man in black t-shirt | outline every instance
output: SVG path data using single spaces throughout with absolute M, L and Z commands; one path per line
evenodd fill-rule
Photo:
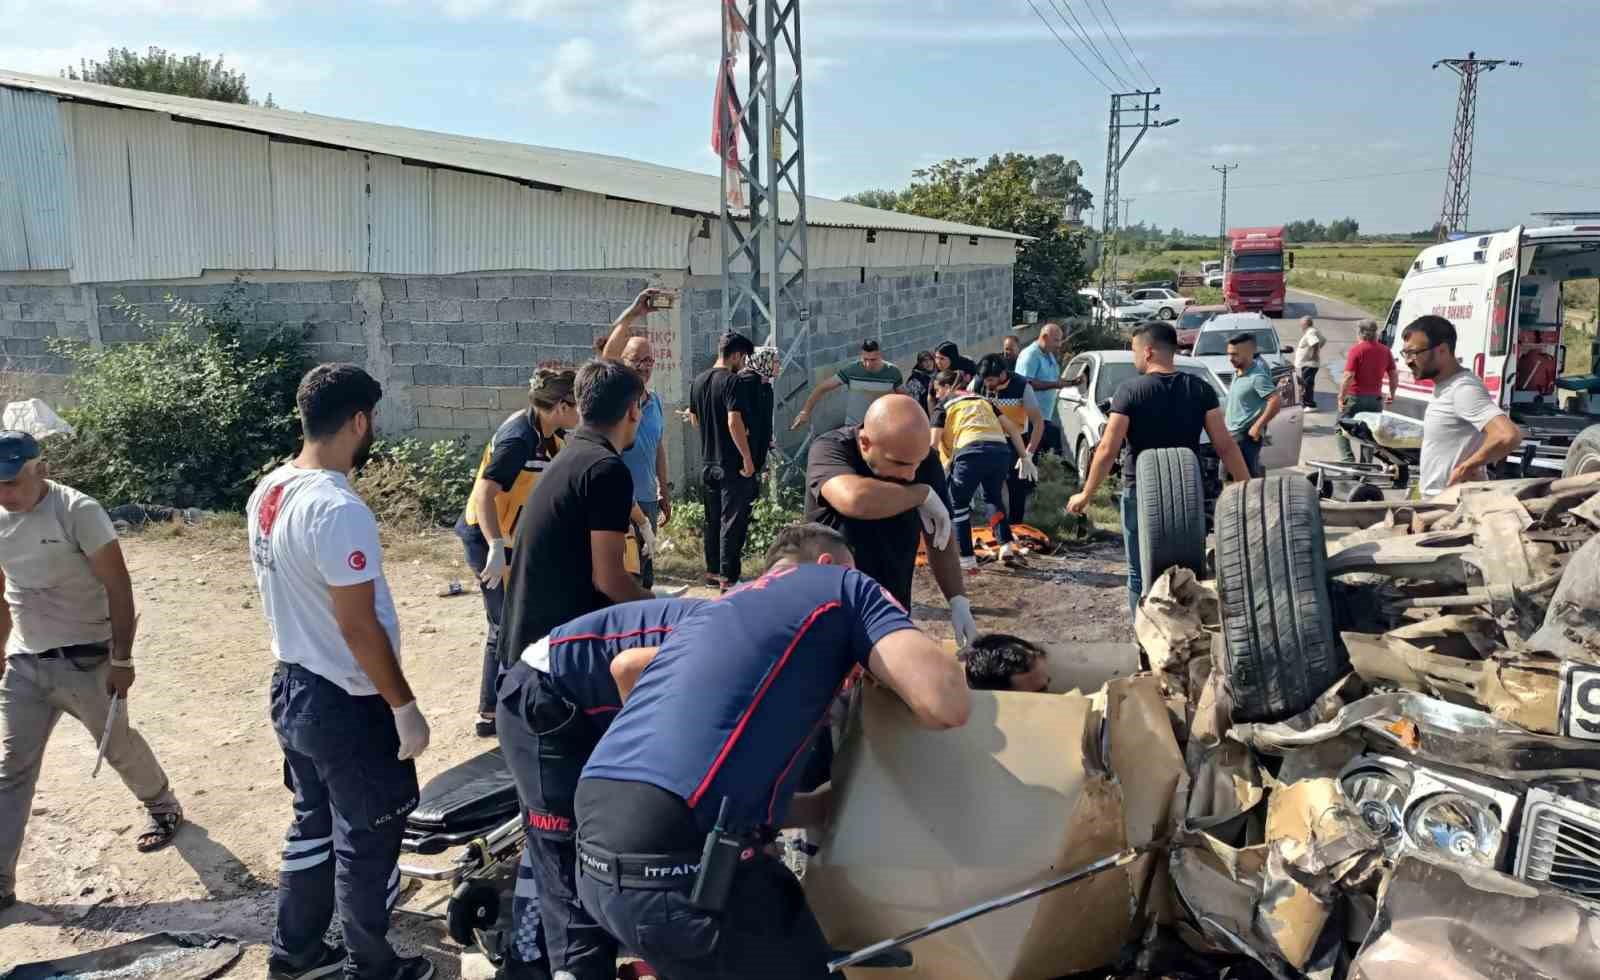
M 855 555 L 856 567 L 882 584 L 905 608 L 910 609 L 919 534 L 926 540 L 929 565 L 949 605 L 957 643 L 963 646 L 976 637 L 977 629 L 967 599 L 949 512 L 946 480 L 937 455 L 930 447 L 930 427 L 924 411 L 908 395 L 890 394 L 875 401 L 867 411 L 862 425 L 838 428 L 815 438 L 807 460 L 805 520 L 834 528 L 845 534 Z
M 707 585 L 725 588 L 740 580 L 743 545 L 758 485 L 758 467 L 750 438 L 752 425 L 758 410 L 759 379 L 741 373 L 755 346 L 749 338 L 731 331 L 722 336 L 717 363 L 697 377 L 691 389 L 688 420 L 700 430 L 702 474 L 706 515 L 703 537 Z
M 653 598 L 624 567 L 625 539 L 634 502 L 632 478 L 619 453 L 632 445 L 641 416 L 645 389 L 642 379 L 618 360 L 602 359 L 588 362 L 577 373 L 574 391 L 581 422 L 531 493 L 520 520 L 507 584 L 499 651 L 501 666 L 513 665 L 527 647 L 570 619 L 615 603 Z
M 1140 376 L 1122 383 L 1113 397 L 1110 416 L 1081 489 L 1067 504 L 1068 513 L 1084 514 L 1094 493 L 1108 475 L 1118 454 L 1123 452 L 1121 513 L 1127 566 L 1130 610 L 1136 610 L 1144 584 L 1139 561 L 1136 475 L 1138 454 L 1150 448 L 1187 448 L 1198 453 L 1201 430 L 1209 436 L 1212 447 L 1235 480 L 1249 479 L 1242 454 L 1227 428 L 1215 388 L 1202 378 L 1178 371 L 1173 363 L 1177 350 L 1176 330 L 1168 323 L 1150 320 L 1135 330 L 1132 341 L 1133 359 Z

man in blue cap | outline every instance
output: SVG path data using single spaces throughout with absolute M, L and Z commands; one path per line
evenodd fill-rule
M 135 676 L 132 652 L 137 618 L 130 578 L 114 527 L 100 502 L 50 479 L 36 439 L 23 431 L 0 431 L 0 580 L 6 601 L 0 608 L 0 796 L 0 909 L 15 904 L 15 870 L 46 744 L 62 713 L 78 718 L 98 744 L 110 725 L 104 758 L 146 808 L 148 819 L 135 844 L 141 852 L 158 850 L 171 842 L 184 817 L 164 771 L 144 739 L 129 725 L 126 704 Z

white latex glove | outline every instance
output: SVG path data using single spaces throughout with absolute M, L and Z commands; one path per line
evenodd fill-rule
M 505 551 L 505 544 L 503 539 L 495 539 L 488 542 L 488 555 L 485 566 L 479 573 L 479 578 L 485 587 L 493 588 L 503 584 L 507 566 Z
M 430 739 L 430 728 L 415 700 L 392 710 L 400 743 L 398 759 L 403 761 L 417 758 L 427 749 Z
M 656 534 L 649 521 L 643 524 L 635 525 L 641 540 L 640 554 L 641 560 L 649 558 L 653 555 L 655 550 Z
M 917 507 L 924 531 L 929 535 L 936 550 L 945 550 L 951 537 L 952 525 L 950 514 L 934 488 L 929 487 L 924 501 Z
M 1032 453 L 1024 453 L 1017 461 L 1015 469 L 1020 479 L 1030 482 L 1039 482 L 1039 472 Z
M 978 627 L 972 614 L 968 598 L 964 595 L 958 595 L 948 599 L 952 626 L 959 647 L 965 647 L 978 636 Z

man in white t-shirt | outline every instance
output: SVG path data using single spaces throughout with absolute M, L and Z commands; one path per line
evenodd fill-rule
M 278 666 L 271 683 L 271 716 L 285 759 L 286 783 L 294 794 L 293 819 L 283 848 L 277 920 L 269 963 L 270 980 L 310 980 L 342 970 L 350 980 L 430 980 L 435 968 L 423 957 L 398 957 L 385 936 L 400 887 L 398 861 L 402 832 L 419 793 L 414 760 L 427 747 L 430 732 L 399 664 L 400 639 L 395 607 L 384 576 L 376 519 L 350 485 L 349 474 L 368 459 L 374 436 L 372 416 L 383 389 L 367 372 L 348 364 L 322 364 L 306 373 L 296 394 L 305 438 L 300 455 L 261 479 L 247 506 L 251 556 Z M 345 950 L 323 943 L 338 901 Z
M 1467 481 L 1486 479 L 1486 466 L 1504 459 L 1521 444 L 1521 432 L 1489 394 L 1481 379 L 1460 365 L 1455 354 L 1456 332 L 1451 322 L 1441 317 L 1426 314 L 1404 328 L 1401 354 L 1415 379 L 1434 382 L 1433 397 L 1425 411 L 1421 455 L 1420 492 L 1424 498 L 1435 496 L 1450 486 Z

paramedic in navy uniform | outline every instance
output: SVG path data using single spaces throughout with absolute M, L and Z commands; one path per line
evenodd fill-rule
M 836 693 L 863 669 L 900 696 L 920 723 L 936 730 L 964 725 L 971 705 L 961 665 L 918 629 L 882 585 L 853 569 L 851 552 L 839 531 L 809 523 L 783 529 L 768 556 L 775 561 L 761 578 L 728 592 L 678 624 L 631 688 L 621 679 L 624 706 L 591 756 L 577 788 L 578 890 L 584 906 L 603 928 L 671 980 L 826 978 L 830 950 L 794 876 L 763 848 L 779 826 L 822 826 L 828 818 L 830 787 L 796 797 L 801 762 L 818 731 L 826 732 L 827 710 Z M 731 871 L 729 891 L 692 901 L 704 847 L 723 810 L 720 838 L 733 838 L 708 865 Z
M 616 973 L 617 945 L 582 908 L 576 896 L 573 798 L 581 770 L 622 704 L 615 675 L 632 678 L 681 620 L 707 604 L 707 600 L 686 598 L 626 602 L 577 617 L 526 648 L 500 681 L 497 726 L 503 754 L 516 783 L 527 826 L 525 865 L 531 868 L 552 972 L 581 980 L 612 980 Z M 514 948 L 512 959 L 521 962 L 530 958 Z M 507 976 L 517 976 L 516 968 L 508 965 Z

